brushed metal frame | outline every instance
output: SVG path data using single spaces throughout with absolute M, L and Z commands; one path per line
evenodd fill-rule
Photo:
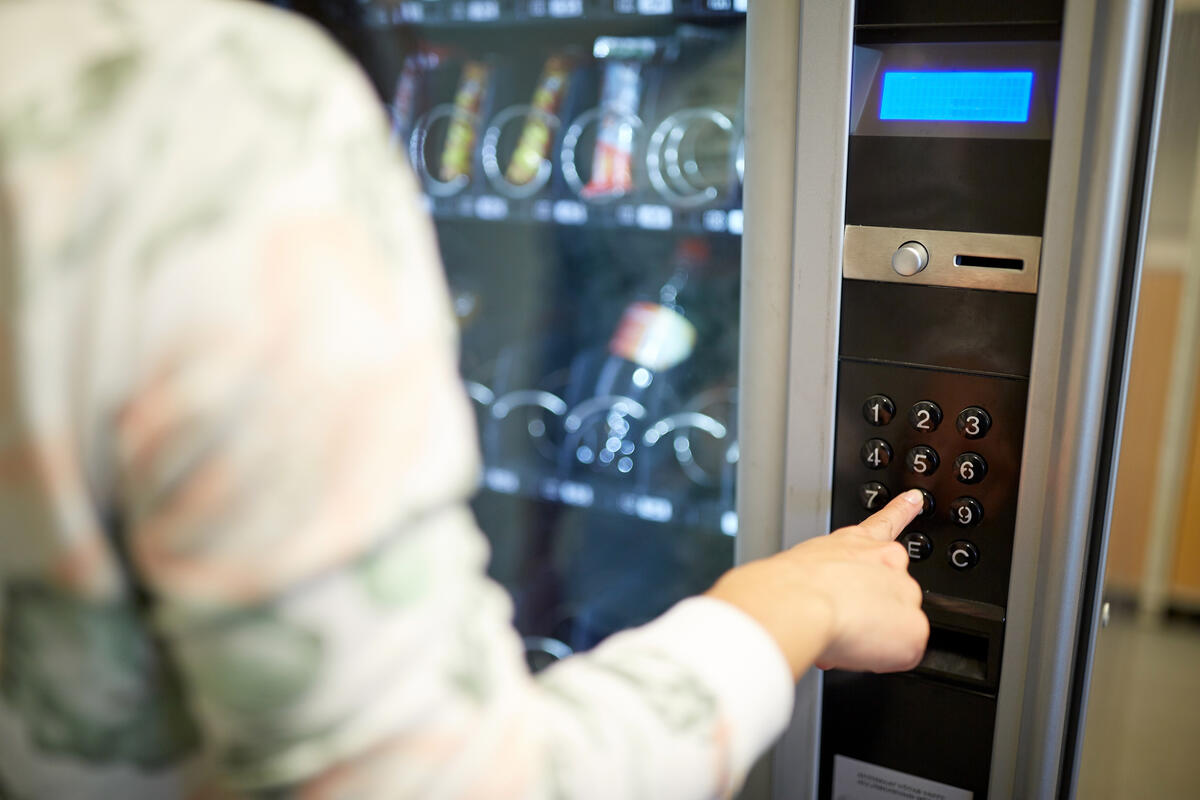
M 1123 375 L 1109 375 L 1141 99 L 1146 42 L 1152 0 L 1067 0 L 1042 260 L 1048 267 L 1041 276 L 1003 660 L 989 795 L 993 797 L 1058 797 L 1069 726 L 1071 685 L 1084 590 L 1086 557 L 1093 526 L 1103 425 L 1107 408 L 1110 382 L 1123 380 Z
M 736 561 L 740 563 L 774 554 L 784 546 L 785 462 L 788 445 L 789 345 L 792 326 L 791 292 L 793 283 L 794 211 L 796 179 L 799 64 L 801 21 L 800 0 L 773 0 L 748 4 L 745 114 L 746 152 L 741 288 L 738 428 L 740 455 L 737 471 L 737 507 L 739 530 L 735 547 Z M 772 757 L 768 756 L 750 773 L 740 797 L 744 800 L 766 800 L 773 795 Z
M 1034 294 L 1037 290 L 1042 237 L 968 232 L 846 225 L 842 265 L 844 277 L 863 280 L 991 290 Z M 911 240 L 921 243 L 928 251 L 929 263 L 922 271 L 910 276 L 899 275 L 891 267 L 891 257 L 898 247 Z M 1022 263 L 1022 269 L 1000 269 L 956 265 L 957 256 L 970 256 L 1015 259 Z

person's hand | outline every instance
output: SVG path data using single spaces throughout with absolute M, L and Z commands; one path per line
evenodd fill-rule
M 823 669 L 836 668 L 860 671 L 884 672 L 910 670 L 921 660 L 929 633 L 929 622 L 921 610 L 922 590 L 907 571 L 909 559 L 903 546 L 893 541 L 922 508 L 920 492 L 912 491 L 902 494 L 863 523 L 812 539 L 774 556 L 734 568 L 720 578 L 707 595 L 728 602 L 756 619 L 778 643 L 797 677 L 813 663 Z

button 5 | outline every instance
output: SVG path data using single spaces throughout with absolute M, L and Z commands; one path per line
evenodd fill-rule
M 873 481 L 862 485 L 859 489 L 859 500 L 863 508 L 869 511 L 873 511 L 883 507 L 890 498 L 890 492 L 881 482 Z
M 986 436 L 992 424 L 992 419 L 986 410 L 977 406 L 970 406 L 959 413 L 956 422 L 956 430 L 967 439 L 978 439 Z
M 979 552 L 975 545 L 968 541 L 960 540 L 952 543 L 947 550 L 947 557 L 949 562 L 955 569 L 966 570 L 975 566 L 979 560 Z
M 979 524 L 983 516 L 983 507 L 977 499 L 970 497 L 959 497 L 950 503 L 950 514 L 953 522 L 960 527 L 973 527 Z
M 931 555 L 933 548 L 932 542 L 928 536 L 923 533 L 917 532 L 906 532 L 898 540 L 905 546 L 911 561 L 920 561 L 927 558 Z
M 979 483 L 986 476 L 988 467 L 985 459 L 977 453 L 969 452 L 962 454 L 955 459 L 954 466 L 955 476 L 958 481 L 965 484 L 972 484 Z
M 876 426 L 882 426 L 888 424 L 893 418 L 895 414 L 895 405 L 891 399 L 885 395 L 877 394 L 867 398 L 862 408 L 863 415 L 867 422 Z
M 867 441 L 860 450 L 860 456 L 865 466 L 871 469 L 882 469 L 888 466 L 893 454 L 891 446 L 884 439 L 874 438 Z
M 906 463 L 909 471 L 918 475 L 930 475 L 936 471 L 940 463 L 939 456 L 933 448 L 926 445 L 918 445 L 910 450 L 906 457 Z
M 931 432 L 937 429 L 943 418 L 942 412 L 939 406 L 931 401 L 924 400 L 917 403 L 909 410 L 909 422 L 913 429 L 924 432 Z

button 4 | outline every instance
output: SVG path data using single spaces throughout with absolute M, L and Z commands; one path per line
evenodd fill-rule
M 918 475 L 930 475 L 936 471 L 940 463 L 939 456 L 933 448 L 926 445 L 919 445 L 912 448 L 906 456 L 906 464 L 909 471 Z
M 955 459 L 954 466 L 955 476 L 958 481 L 965 484 L 972 484 L 979 483 L 986 476 L 988 467 L 985 459 L 977 453 L 969 452 L 962 454 Z
M 955 569 L 966 570 L 975 566 L 979 560 L 979 553 L 977 547 L 969 541 L 960 540 L 952 543 L 947 550 L 947 557 L 949 562 Z
M 858 494 L 861 506 L 868 511 L 874 511 L 884 506 L 890 498 L 890 492 L 881 482 L 873 481 L 860 486 Z
M 940 407 L 932 401 L 924 400 L 913 405 L 909 413 L 909 422 L 913 429 L 924 432 L 933 432 L 941 424 L 943 417 Z
M 988 412 L 979 406 L 970 406 L 960 412 L 956 421 L 956 430 L 967 439 L 978 439 L 986 436 L 992 424 L 992 420 Z
M 887 395 L 877 394 L 867 398 L 862 408 L 863 415 L 867 422 L 876 426 L 882 426 L 887 424 L 894 418 L 896 408 L 894 403 Z
M 920 561 L 926 559 L 932 554 L 933 546 L 929 537 L 923 533 L 917 532 L 906 532 L 898 540 L 905 546 L 911 561 Z
M 883 469 L 889 465 L 893 454 L 891 446 L 884 439 L 874 438 L 867 441 L 860 450 L 860 456 L 865 466 L 871 469 Z
M 973 527 L 979 524 L 983 516 L 983 507 L 977 499 L 970 497 L 959 497 L 950 503 L 950 513 L 953 522 L 960 527 Z

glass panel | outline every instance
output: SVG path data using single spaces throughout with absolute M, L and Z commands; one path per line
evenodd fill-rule
M 733 561 L 739 291 L 745 0 L 367 0 L 357 3 L 290 3 L 329 25 L 368 70 L 389 110 L 396 144 L 413 162 L 434 218 L 462 332 L 462 372 L 475 407 L 485 468 L 474 509 L 493 546 L 492 572 L 514 595 L 516 619 L 535 667 L 592 646 L 613 632 L 651 619 L 685 596 L 705 590 Z
M 1200 258 L 1200 105 L 1200 10 L 1180 3 L 1173 22 L 1150 210 L 1149 228 L 1103 591 L 1107 624 L 1097 636 L 1077 793 L 1078 798 L 1195 798 L 1200 784 L 1200 714 L 1200 495 Z

